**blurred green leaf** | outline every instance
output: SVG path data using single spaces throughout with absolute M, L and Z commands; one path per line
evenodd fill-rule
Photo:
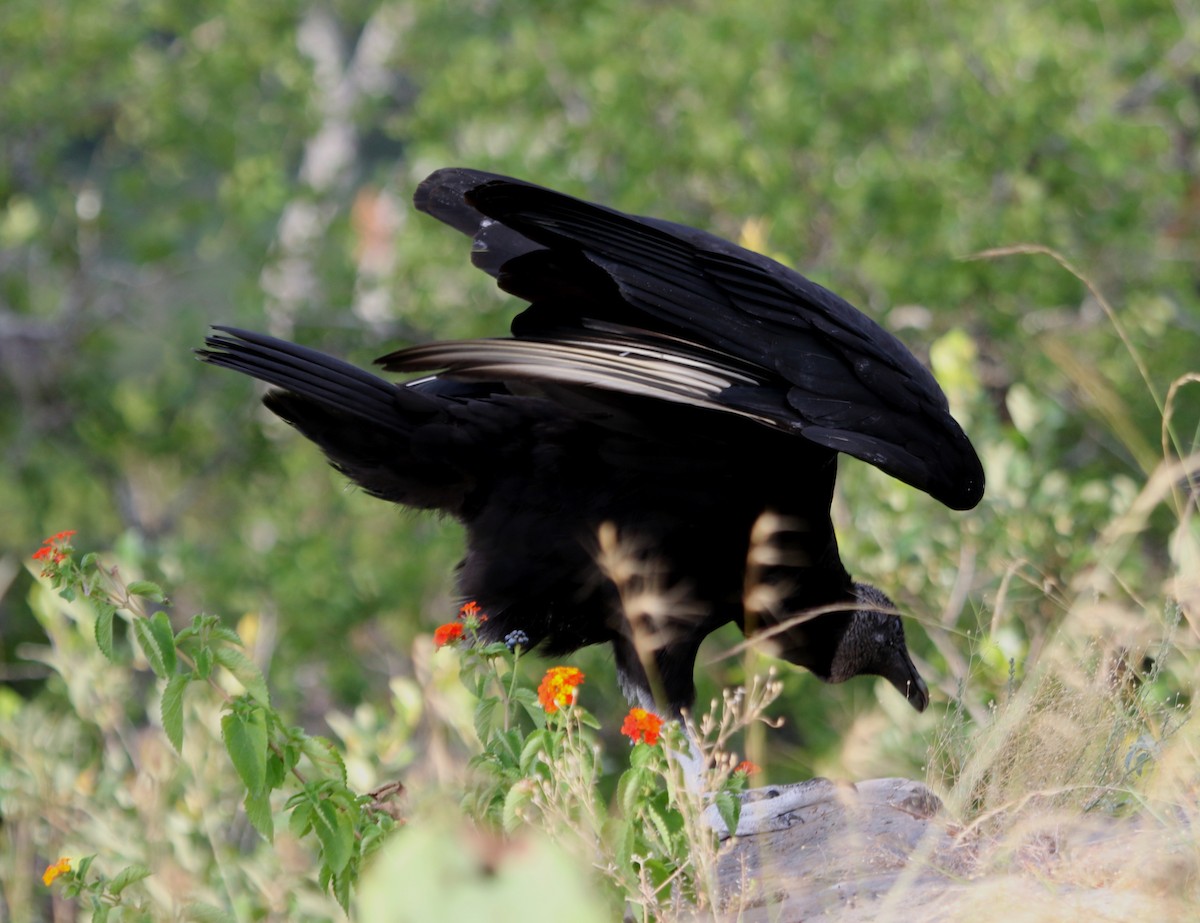
M 212 649 L 216 662 L 225 667 L 242 685 L 250 696 L 264 706 L 269 706 L 270 700 L 265 680 L 257 666 L 238 648 L 227 645 L 218 645 Z
M 156 583 L 149 581 L 142 580 L 132 582 L 126 587 L 126 591 L 132 596 L 139 596 L 150 600 L 157 603 L 163 603 L 165 600 L 165 595 L 161 587 Z
M 270 803 L 270 791 L 265 789 L 259 793 L 248 792 L 244 801 L 244 807 L 247 817 L 256 830 L 268 841 L 274 841 L 274 826 L 272 809 Z
M 173 631 L 165 613 L 161 611 L 148 618 L 135 617 L 130 621 L 139 646 L 155 674 L 162 679 L 167 679 L 173 675 L 176 663 L 176 656 Z
M 113 622 L 116 610 L 112 604 L 107 602 L 101 602 L 96 605 L 97 614 L 94 629 L 94 635 L 98 648 L 108 660 L 115 661 L 115 655 L 113 645 Z
M 183 704 L 185 692 L 191 681 L 191 675 L 179 673 L 172 676 L 167 682 L 163 690 L 161 705 L 161 718 L 164 731 L 177 753 L 182 753 L 183 729 Z
M 108 884 L 108 891 L 114 895 L 120 895 L 123 890 L 131 884 L 143 880 L 151 875 L 151 870 L 144 865 L 136 864 L 127 867 L 118 872 Z
M 353 854 L 354 838 L 354 827 L 349 817 L 328 799 L 320 799 L 315 802 L 311 815 L 312 826 L 321 844 L 322 858 L 326 866 L 335 874 L 342 872 Z
M 259 708 L 236 708 L 221 717 L 222 735 L 227 751 L 234 766 L 251 796 L 259 796 L 264 793 L 268 739 L 265 717 Z

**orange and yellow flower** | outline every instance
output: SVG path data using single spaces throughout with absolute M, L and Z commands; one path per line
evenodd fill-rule
M 663 721 L 661 717 L 642 708 L 634 707 L 629 712 L 625 718 L 620 732 L 631 739 L 633 743 L 643 742 L 649 745 L 654 745 L 658 742 Z
M 71 864 L 68 858 L 63 857 L 46 868 L 43 874 L 42 879 L 46 886 L 50 886 L 58 877 L 71 871 Z
M 553 714 L 562 708 L 575 703 L 576 697 L 576 688 L 584 682 L 585 676 L 578 668 L 558 666 L 548 670 L 538 688 L 538 700 L 547 714 Z
M 464 633 L 464 625 L 460 622 L 451 622 L 439 626 L 434 632 L 433 639 L 436 647 L 440 648 L 449 644 L 462 640 Z

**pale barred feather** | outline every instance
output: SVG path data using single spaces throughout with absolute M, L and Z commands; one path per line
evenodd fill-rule
M 733 386 L 755 386 L 762 382 L 739 369 L 704 357 L 662 347 L 650 347 L 627 338 L 576 337 L 547 340 L 478 339 L 442 342 L 402 350 L 381 360 L 390 371 L 438 371 L 467 380 L 520 380 L 583 386 L 733 413 L 767 425 L 778 426 L 777 420 L 719 401 L 720 395 Z

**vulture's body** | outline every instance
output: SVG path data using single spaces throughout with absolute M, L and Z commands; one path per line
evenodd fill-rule
M 459 576 L 460 593 L 486 611 L 485 636 L 499 640 L 517 629 L 551 655 L 598 643 L 612 643 L 625 692 L 641 704 L 675 711 L 692 703 L 694 658 L 702 638 L 724 623 L 769 633 L 780 655 L 833 682 L 864 673 L 885 676 L 920 709 L 928 695 L 907 653 L 900 620 L 883 593 L 851 580 L 840 559 L 829 513 L 839 451 L 859 457 L 957 509 L 974 507 L 984 491 L 982 466 L 933 378 L 900 342 L 842 299 L 784 266 L 700 231 L 652 219 L 636 218 L 505 177 L 454 168 L 433 174 L 416 192 L 416 206 L 474 238 L 473 261 L 530 306 L 514 320 L 510 338 L 437 343 L 400 350 L 379 361 L 389 371 L 434 373 L 399 385 L 300 346 L 245 331 L 219 327 L 200 357 L 271 383 L 266 405 L 315 443 L 351 479 L 381 499 L 452 514 L 466 525 L 468 546 Z

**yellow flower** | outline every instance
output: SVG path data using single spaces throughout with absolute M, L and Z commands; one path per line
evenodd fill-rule
M 558 666 L 548 670 L 538 688 L 538 699 L 547 714 L 553 714 L 561 708 L 574 704 L 576 695 L 575 687 L 583 683 L 585 676 L 578 668 Z
M 50 886 L 55 879 L 61 875 L 71 871 L 70 859 L 63 857 L 53 864 L 47 867 L 44 872 L 42 878 L 45 885 Z

